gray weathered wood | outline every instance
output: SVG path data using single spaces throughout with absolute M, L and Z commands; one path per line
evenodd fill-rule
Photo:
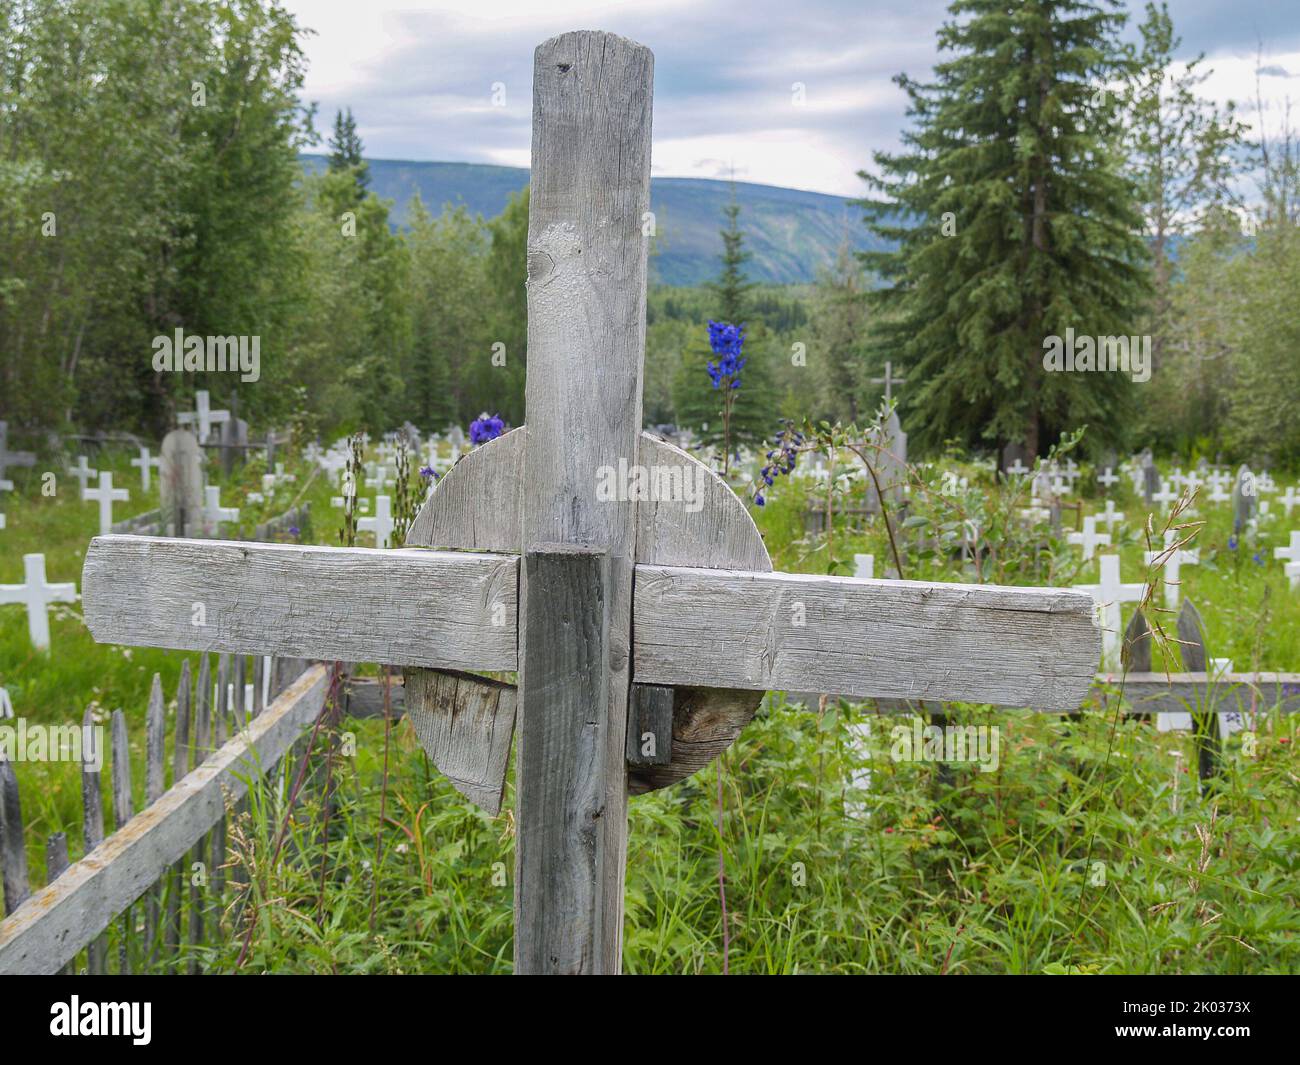
M 1212 706 L 1215 713 L 1238 712 L 1247 715 L 1278 709 L 1282 713 L 1300 713 L 1300 673 L 1257 672 L 1253 673 L 1230 672 L 1212 675 L 1201 672 L 1147 672 L 1139 673 L 1100 675 L 1097 680 L 1118 690 L 1122 679 L 1124 700 L 1132 714 L 1187 713 Z
M 111 718 L 112 793 L 115 831 L 120 831 L 133 815 L 133 805 L 130 764 L 130 748 L 125 716 L 121 709 L 115 709 Z M 134 924 L 130 905 L 124 909 L 120 937 L 118 942 L 119 964 L 118 973 L 124 975 L 130 973 L 130 948 Z
M 639 465 L 664 484 L 692 487 L 689 499 L 661 494 L 637 504 L 636 558 L 638 563 L 771 572 L 772 567 L 763 541 L 746 507 L 723 480 L 688 453 L 644 431 L 639 438 Z M 445 475 L 422 508 L 407 539 L 407 545 L 470 550 L 518 552 L 522 549 L 522 456 L 527 443 L 527 427 L 521 427 L 474 450 Z M 705 766 L 735 740 L 761 703 L 761 692 L 695 686 L 676 690 L 671 758 L 667 764 L 629 766 L 628 793 L 637 794 L 670 785 Z
M 524 555 L 528 586 L 525 644 L 517 785 L 516 972 L 578 974 L 607 969 L 604 910 L 609 904 L 605 863 L 620 859 L 602 844 L 602 820 L 608 813 L 604 730 L 600 726 L 611 680 L 609 555 L 605 552 L 568 545 L 555 545 Z
M 258 716 L 263 712 L 265 705 L 265 695 L 264 691 L 266 659 L 262 653 L 254 654 L 253 682 L 254 692 L 253 704 L 251 712 L 252 716 Z
M 850 696 L 961 701 L 1075 710 L 1086 696 L 1099 658 L 1100 641 L 1090 597 L 1074 590 L 1005 587 L 639 566 L 634 615 L 636 682 L 679 686 L 706 685 L 791 691 L 838 691 Z
M 101 845 L 97 852 L 68 869 L 58 880 L 36 894 L 0 926 L 0 974 L 43 974 L 55 971 L 98 935 L 126 905 L 137 898 L 174 863 L 180 860 L 225 812 L 224 790 L 236 796 L 246 793 L 245 779 L 257 777 L 266 765 L 276 761 L 320 711 L 329 680 L 325 667 L 314 667 L 299 678 L 247 731 L 233 738 L 225 747 Z
M 154 673 L 146 719 L 146 807 L 159 800 L 165 791 L 165 764 L 166 758 L 165 735 L 165 703 L 160 674 Z M 146 897 L 144 939 L 146 956 L 150 962 L 156 959 L 163 884 L 159 883 L 150 887 Z
M 636 563 L 770 572 L 772 566 L 762 539 L 746 507 L 724 481 L 694 457 L 655 435 L 642 431 L 639 441 L 639 465 L 668 479 L 689 477 L 699 488 L 698 501 L 642 500 L 637 505 Z M 408 534 L 406 545 L 462 550 L 519 554 L 523 551 L 522 510 L 523 455 L 528 445 L 528 426 L 516 429 L 470 452 L 445 475 L 423 505 Z
M 134 814 L 133 806 L 130 761 L 130 748 L 125 716 L 121 708 L 113 711 L 111 723 L 112 790 L 115 830 L 120 830 Z
M 66 833 L 59 832 L 53 834 L 47 839 L 46 850 L 47 884 L 53 884 L 69 867 L 69 860 L 68 845 Z M 70 963 L 58 969 L 59 974 L 69 975 L 73 974 L 74 968 Z
M 513 670 L 516 662 L 517 560 L 513 557 L 411 550 L 338 549 L 306 546 L 107 536 L 92 540 L 83 571 L 83 603 L 88 627 L 99 642 L 208 651 L 253 653 L 465 669 Z M 201 602 L 206 625 L 193 624 Z
M 424 749 L 438 769 L 447 776 L 457 790 L 493 815 L 499 812 L 504 792 L 516 714 L 516 692 L 513 685 L 459 672 L 415 670 L 404 685 L 393 684 L 388 697 L 406 690 L 408 717 Z M 372 686 L 382 702 L 383 683 Z
M 6 759 L 0 759 L 0 881 L 2 881 L 5 912 L 12 913 L 27 899 L 30 893 L 26 858 L 24 828 L 17 777 L 14 765 Z
M 87 708 L 83 716 L 83 757 L 82 778 L 83 808 L 83 838 L 85 855 L 89 855 L 104 840 L 104 827 L 101 785 L 102 768 L 91 768 L 102 763 L 102 743 L 94 726 L 91 709 Z M 107 972 L 107 936 L 101 935 L 87 942 L 87 970 L 90 975 L 101 975 Z
M 1198 775 L 1202 785 L 1216 775 L 1221 743 L 1217 715 L 1222 708 L 1217 705 L 1218 685 L 1206 689 L 1211 698 L 1206 702 L 1195 704 L 1190 708 L 1194 729 L 1198 763 Z M 1184 669 L 1193 673 L 1204 673 L 1207 665 L 1204 624 L 1198 611 L 1190 599 L 1183 599 L 1176 627 Z
M 600 702 L 587 707 L 595 744 L 582 792 L 598 782 L 605 792 L 596 824 L 568 823 L 565 850 L 588 846 L 594 860 L 584 866 L 595 898 L 580 920 L 595 919 L 600 928 L 576 928 L 553 913 L 534 924 L 532 909 L 572 906 L 557 891 L 578 889 L 573 879 L 544 886 L 516 875 L 516 971 L 620 971 L 627 789 L 625 747 L 630 679 L 632 587 L 637 527 L 635 500 L 599 500 L 599 470 L 637 462 L 641 426 L 648 240 L 641 229 L 649 198 L 653 56 L 646 47 L 609 33 L 572 31 L 539 44 L 534 57 L 532 155 L 528 240 L 528 365 L 526 402 L 528 441 L 523 464 L 523 546 L 526 554 L 549 544 L 589 544 L 609 554 L 607 675 Z M 529 708 L 545 707 L 545 699 L 530 699 L 527 664 L 521 671 L 521 709 L 517 817 L 528 825 L 573 815 L 576 793 L 566 795 L 533 776 L 550 771 L 526 749 L 542 723 L 527 721 Z M 520 658 L 526 663 L 539 660 L 528 645 L 535 631 L 526 626 L 519 632 Z M 521 612 L 531 612 L 527 577 L 520 580 Z M 532 800 L 549 805 L 548 811 L 527 809 Z M 548 893 L 529 900 L 526 893 L 539 889 Z
M 1133 672 L 1150 672 L 1152 660 L 1151 645 L 1151 635 L 1142 609 L 1136 609 L 1124 633 L 1124 648 L 1128 658 L 1128 671 Z
M 674 690 L 669 687 L 636 684 L 632 689 L 627 740 L 627 762 L 634 766 L 664 765 L 671 762 L 673 720 Z
M 208 872 L 208 850 L 209 838 L 206 833 L 196 843 L 183 870 L 183 879 L 188 883 L 189 911 L 188 936 L 191 949 L 188 968 L 189 975 L 198 975 L 200 968 L 195 948 L 203 944 L 205 935 L 205 914 L 203 880 Z M 209 655 L 201 655 L 195 694 L 192 742 L 192 764 L 196 770 L 205 762 L 212 748 L 212 721 L 211 712 L 213 689 Z
M 198 535 L 201 529 L 203 500 L 203 473 L 204 457 L 194 434 L 185 429 L 177 429 L 167 434 L 162 443 L 160 459 L 159 478 L 162 530 L 173 536 Z
M 173 742 L 173 787 L 188 774 L 190 749 L 190 711 L 192 696 L 191 662 L 187 659 L 182 662 L 177 691 L 176 727 Z M 184 860 L 178 860 L 170 871 L 166 907 L 166 918 L 164 932 L 164 950 L 170 972 L 175 972 L 175 962 L 181 939 L 181 903 L 185 881 Z

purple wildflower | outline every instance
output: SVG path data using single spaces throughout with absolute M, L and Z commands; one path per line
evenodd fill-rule
M 485 412 L 470 425 L 469 435 L 471 442 L 477 446 L 503 435 L 505 428 L 504 420 L 498 415 L 489 415 Z

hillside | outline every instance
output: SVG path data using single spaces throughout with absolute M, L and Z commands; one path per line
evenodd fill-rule
M 774 283 L 799 283 L 814 280 L 819 267 L 830 264 L 839 244 L 846 236 L 859 249 L 876 246 L 860 220 L 860 214 L 841 198 L 817 193 L 739 182 L 735 186 L 748 248 L 754 254 L 748 270 L 753 280 Z M 718 231 L 732 188 L 726 181 L 685 178 L 652 178 L 651 201 L 658 225 L 657 253 L 652 266 L 656 280 L 673 285 L 695 285 L 716 275 L 722 246 Z M 369 161 L 372 190 L 395 203 L 394 217 L 403 222 L 407 205 L 416 192 L 434 210 L 447 203 L 464 203 L 470 211 L 489 217 L 502 211 L 509 195 L 527 185 L 527 169 L 478 164 L 373 159 Z M 314 170 L 326 165 L 323 155 L 303 155 L 304 166 Z

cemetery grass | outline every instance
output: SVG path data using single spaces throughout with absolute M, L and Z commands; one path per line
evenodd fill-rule
M 1254 758 L 1234 738 L 1225 745 L 1223 783 L 1213 795 L 1198 796 L 1192 739 L 1091 706 L 1079 721 L 969 706 L 955 708 L 958 721 L 1000 726 L 1000 763 L 995 772 L 890 758 L 892 718 L 875 720 L 866 751 L 849 742 L 870 706 L 829 705 L 819 714 L 790 709 L 774 694 L 721 763 L 671 789 L 631 800 L 624 969 L 645 973 L 994 973 L 1294 973 L 1300 970 L 1300 778 L 1295 721 L 1275 715 L 1262 724 Z M 320 738 L 312 767 L 330 766 L 335 798 L 325 827 L 320 792 L 309 788 L 288 817 L 281 798 L 297 765 L 287 762 L 229 827 L 229 854 L 249 872 L 250 894 L 227 894 L 218 934 L 191 952 L 204 972 L 507 972 L 511 968 L 513 837 L 510 798 L 496 819 L 467 804 L 429 765 L 406 722 L 395 724 L 386 750 L 383 722 L 344 720 L 337 741 L 355 740 L 355 756 L 325 757 L 329 735 Z M 86 705 L 127 712 L 137 809 L 143 808 L 144 715 L 152 674 L 162 673 L 172 733 L 180 653 L 94 645 L 73 606 L 53 608 L 51 654 L 31 652 L 21 609 L 0 610 L 0 684 L 9 687 L 17 714 L 45 723 L 77 721 Z M 1300 614 L 1270 551 L 1281 535 L 1231 551 L 1218 507 L 1199 539 L 1204 564 L 1183 569 L 1184 588 L 1207 620 L 1210 655 L 1234 658 L 1238 668 L 1295 669 L 1300 661 Z M 36 471 L 15 470 L 18 492 L 8 495 L 0 583 L 21 580 L 24 551 L 45 551 L 49 580 L 77 580 L 96 511 L 75 498 L 76 479 L 59 477 L 60 496 L 41 500 Z M 74 861 L 81 853 L 80 777 L 72 765 L 18 765 L 33 883 L 44 882 L 43 841 L 50 832 L 68 831 Z M 789 491 L 758 515 L 776 566 L 793 570 L 851 572 L 854 551 L 874 552 L 879 573 L 889 548 L 881 530 L 837 533 L 833 566 L 823 544 L 802 541 L 799 492 Z M 327 484 L 299 464 L 297 482 L 262 509 L 261 518 L 284 511 L 305 486 L 317 525 L 302 538 L 337 543 Z M 157 500 L 139 499 L 139 478 L 123 456 L 110 467 L 133 497 L 114 517 L 150 510 Z M 936 552 L 906 576 L 959 578 L 961 567 Z M 224 505 L 238 505 L 260 472 L 255 462 L 221 492 Z M 1125 578 L 1141 573 L 1141 543 L 1122 544 Z M 1088 579 L 1061 551 L 1057 583 Z M 724 953 L 718 850 L 725 868 L 728 943 Z M 868 765 L 874 775 L 869 793 L 854 790 L 850 775 Z M 142 944 L 133 943 L 136 970 L 148 968 Z M 114 922 L 109 957 L 115 957 L 122 922 Z M 271 861 L 282 825 L 288 842 Z M 724 799 L 719 829 L 718 774 Z

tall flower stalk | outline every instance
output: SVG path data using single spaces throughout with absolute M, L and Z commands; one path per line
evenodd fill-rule
M 747 360 L 742 354 L 745 335 L 745 326 L 710 320 L 708 324 L 710 347 L 717 359 L 707 364 L 707 371 L 711 379 L 713 389 L 723 391 L 723 436 L 724 454 L 723 473 L 724 477 L 728 474 L 731 454 L 731 421 L 736 391 L 741 387 L 741 373 Z

